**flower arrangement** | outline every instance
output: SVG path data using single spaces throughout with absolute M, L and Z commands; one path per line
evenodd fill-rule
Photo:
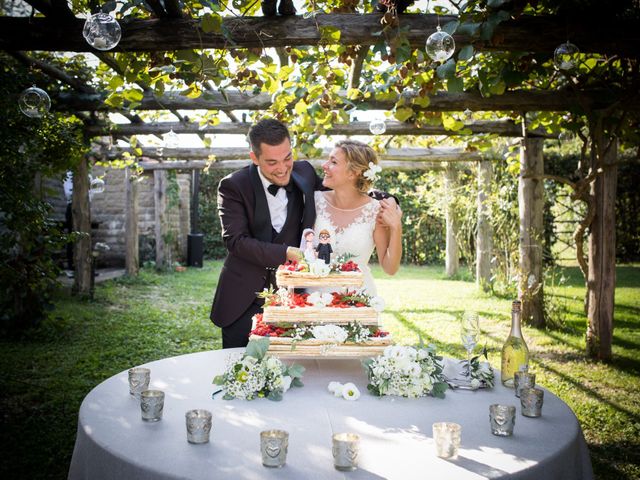
M 473 357 L 470 362 L 470 385 L 473 389 L 484 388 L 484 387 L 491 388 L 494 386 L 495 378 L 494 372 L 489 362 L 488 361 L 480 361 L 480 357 L 483 356 L 487 360 L 487 351 L 485 347 L 480 355 Z
M 293 364 L 288 366 L 276 358 L 266 355 L 269 345 L 269 337 L 250 341 L 246 348 L 245 353 L 240 356 L 229 356 L 228 364 L 224 374 L 214 377 L 213 383 L 222 386 L 225 392 L 223 399 L 229 400 L 234 398 L 250 400 L 265 397 L 271 400 L 277 401 L 281 400 L 283 395 L 291 386 L 302 387 L 301 378 L 305 370 L 302 366 Z
M 390 346 L 386 348 L 381 356 L 363 361 L 363 365 L 367 372 L 369 379 L 368 390 L 375 395 L 379 396 L 388 395 L 395 395 L 407 397 L 417 397 L 431 395 L 443 399 L 448 386 L 444 379 L 442 357 L 436 356 L 435 348 L 431 346 L 425 347 L 421 345 L 415 348 L 408 346 Z
M 275 291 L 271 289 L 265 289 L 256 295 L 260 298 L 264 298 L 264 307 L 275 306 L 289 306 L 290 308 L 314 306 L 317 307 L 339 308 L 362 307 L 369 307 L 374 308 L 377 312 L 381 312 L 384 308 L 384 300 L 380 297 L 367 294 L 365 290 L 347 290 L 343 292 L 321 293 L 317 292 L 311 293 L 289 293 L 286 288 L 281 288 Z
M 372 182 L 372 183 L 376 181 L 378 174 L 382 171 L 382 167 L 372 162 L 369 162 L 368 166 L 369 168 L 365 171 L 363 172 L 363 176 Z

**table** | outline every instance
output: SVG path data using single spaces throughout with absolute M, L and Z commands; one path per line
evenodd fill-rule
M 498 384 L 495 388 L 476 391 L 448 390 L 445 399 L 423 398 L 374 397 L 366 391 L 367 378 L 358 360 L 309 359 L 295 361 L 306 366 L 303 388 L 292 388 L 279 403 L 265 399 L 225 401 L 218 394 L 213 401 L 210 394 L 219 387 L 212 385 L 213 376 L 223 373 L 229 353 L 240 354 L 242 349 L 203 352 L 164 359 L 144 365 L 151 369 L 151 386 L 166 391 L 164 416 L 161 422 L 149 423 L 141 421 L 139 404 L 128 392 L 127 371 L 121 372 L 95 387 L 84 400 L 80 409 L 77 436 L 69 473 L 69 480 L 194 479 L 232 478 L 237 479 L 336 479 L 340 478 L 367 479 L 470 479 L 491 478 L 565 480 L 593 478 L 589 455 L 579 423 L 570 408 L 556 396 L 546 390 L 542 418 L 521 417 L 519 402 L 513 391 Z M 289 451 L 285 468 L 272 470 L 262 466 L 259 448 L 259 431 L 275 428 L 290 431 Z M 331 448 L 331 434 L 346 431 L 357 433 L 361 436 L 359 470 L 345 473 L 334 470 Z M 435 421 L 452 421 L 462 425 L 462 441 L 458 460 L 446 460 L 436 457 L 430 428 Z M 203 407 L 214 413 L 210 444 L 193 445 L 186 442 L 185 411 Z M 506 438 L 491 435 L 487 410 L 492 403 L 506 403 L 518 406 L 514 436 Z M 349 401 L 335 397 L 326 389 L 329 381 L 354 382 L 363 394 L 358 401 Z M 446 368 L 458 368 L 451 361 Z

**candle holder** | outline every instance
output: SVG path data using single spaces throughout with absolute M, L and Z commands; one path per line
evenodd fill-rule
M 357 467 L 357 462 L 359 451 L 359 442 L 360 438 L 357 434 L 349 433 L 340 433 L 338 434 L 334 434 L 332 438 L 333 446 L 332 450 L 334 459 L 334 466 L 337 470 L 344 471 L 354 471 Z
M 187 411 L 185 415 L 186 419 L 187 439 L 189 443 L 197 444 L 208 443 L 209 441 L 210 432 L 212 425 L 212 412 L 202 409 L 196 409 L 194 410 Z
M 139 400 L 141 392 L 148 389 L 150 381 L 150 369 L 141 367 L 130 368 L 128 372 L 129 388 L 130 394 L 134 396 Z
M 441 422 L 432 424 L 432 430 L 436 448 L 436 455 L 439 457 L 449 459 L 453 459 L 457 458 L 461 439 L 461 427 L 458 423 Z
M 276 468 L 280 468 L 285 465 L 288 448 L 288 439 L 289 435 L 287 431 L 281 430 L 268 430 L 260 432 L 260 443 L 262 458 L 262 463 L 265 467 Z
M 515 396 L 520 398 L 521 392 L 524 388 L 532 388 L 535 386 L 536 374 L 525 371 L 519 371 L 515 372 L 514 376 Z
M 492 434 L 499 436 L 512 436 L 515 424 L 515 416 L 516 408 L 515 406 L 507 405 L 494 404 L 490 406 L 490 422 Z
M 537 388 L 524 388 L 521 393 L 521 412 L 523 416 L 530 417 L 540 417 L 544 399 L 544 390 Z
M 141 416 L 144 421 L 154 422 L 162 420 L 165 395 L 163 391 L 157 390 L 146 390 L 141 392 L 140 397 Z

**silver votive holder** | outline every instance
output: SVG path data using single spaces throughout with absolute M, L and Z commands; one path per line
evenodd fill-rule
M 131 395 L 135 396 L 138 400 L 140 397 L 140 393 L 143 391 L 148 389 L 150 381 L 150 369 L 141 367 L 136 367 L 128 370 L 129 390 Z
M 511 436 L 513 433 L 515 422 L 515 417 L 516 407 L 509 405 L 494 404 L 490 406 L 490 422 L 492 434 L 499 436 Z
M 198 444 L 208 443 L 209 441 L 210 432 L 212 425 L 212 414 L 210 411 L 202 409 L 197 409 L 193 410 L 187 411 L 185 415 L 186 419 L 187 439 L 189 443 Z
M 530 373 L 527 371 L 519 371 L 514 373 L 514 379 L 515 393 L 516 397 L 521 397 L 521 391 L 525 388 L 531 388 L 535 387 L 536 373 Z
M 157 390 L 146 390 L 141 392 L 140 397 L 141 416 L 143 421 L 155 422 L 162 419 L 165 395 L 163 391 Z
M 544 399 L 544 390 L 537 388 L 524 388 L 521 393 L 520 399 L 521 401 L 521 412 L 523 416 L 530 417 L 540 417 Z
M 436 455 L 439 457 L 449 459 L 453 459 L 457 458 L 461 439 L 461 427 L 458 423 L 442 422 L 432 424 L 432 430 L 436 448 Z
M 285 466 L 288 447 L 288 441 L 289 435 L 287 431 L 281 430 L 268 430 L 260 432 L 260 445 L 262 457 L 262 463 L 265 467 L 276 468 L 280 468 Z
M 332 451 L 334 459 L 334 466 L 337 470 L 344 471 L 351 471 L 356 470 L 359 451 L 359 435 L 352 433 L 339 433 L 332 436 Z

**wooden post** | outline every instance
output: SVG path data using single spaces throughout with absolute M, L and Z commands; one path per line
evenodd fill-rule
M 446 218 L 446 250 L 445 265 L 446 275 L 450 277 L 457 274 L 459 267 L 459 250 L 457 242 L 458 224 L 457 213 L 454 206 L 455 192 L 457 181 L 457 171 L 452 163 L 448 163 L 445 172 L 445 194 L 446 208 L 445 212 Z
M 167 251 L 167 246 L 165 240 L 168 228 L 166 218 L 166 195 L 167 173 L 165 170 L 154 170 L 154 198 L 155 220 L 156 263 L 156 269 L 162 270 L 169 268 L 170 256 Z
M 544 231 L 543 222 L 544 195 L 543 180 L 538 177 L 544 174 L 543 153 L 543 139 L 526 136 L 522 141 L 520 152 L 520 172 L 518 196 L 519 200 L 519 217 L 520 221 L 519 250 L 520 257 L 519 270 L 519 296 L 522 302 L 522 319 L 530 325 L 540 328 L 545 326 L 543 303 L 543 235 Z
M 588 271 L 587 289 L 588 307 L 587 352 L 589 356 L 606 361 L 612 359 L 612 349 L 614 298 L 616 280 L 615 263 L 615 225 L 615 201 L 617 185 L 617 141 L 613 139 L 604 139 L 601 126 L 592 135 L 599 138 L 593 143 L 591 161 L 592 169 L 603 168 L 592 184 L 590 193 L 595 210 L 595 215 L 590 227 L 588 261 L 589 266 Z M 601 161 L 597 162 L 596 148 L 600 148 Z M 604 147 L 604 141 L 611 141 L 608 148 Z
M 487 160 L 482 160 L 478 165 L 477 222 L 476 245 L 476 285 L 486 291 L 489 290 L 491 281 L 491 263 L 493 246 L 492 241 L 492 228 L 489 216 L 489 209 L 487 203 L 487 199 L 491 186 L 493 171 L 491 162 Z
M 130 276 L 137 276 L 139 272 L 139 265 L 138 210 L 138 190 L 137 179 L 132 174 L 131 167 L 126 167 L 125 173 L 125 258 L 126 274 Z
M 73 251 L 75 265 L 73 292 L 82 296 L 91 296 L 92 270 L 92 265 L 93 259 L 92 254 L 91 221 L 89 195 L 89 183 L 88 160 L 86 157 L 80 161 L 73 174 L 72 214 L 73 224 L 73 231 L 83 233 L 75 243 Z

